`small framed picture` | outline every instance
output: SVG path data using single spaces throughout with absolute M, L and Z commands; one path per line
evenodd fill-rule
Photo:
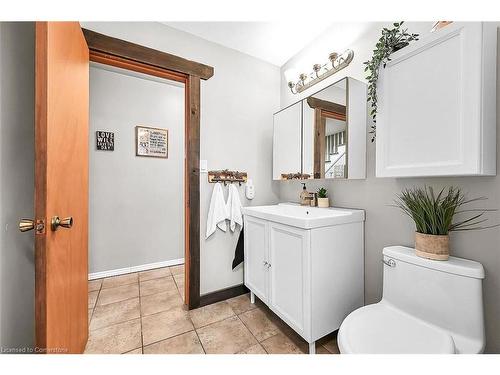
M 136 138 L 136 156 L 163 158 L 168 158 L 168 131 L 167 129 L 139 126 L 135 126 Z
M 102 151 L 114 151 L 114 134 L 113 132 L 103 131 L 96 131 L 96 149 Z

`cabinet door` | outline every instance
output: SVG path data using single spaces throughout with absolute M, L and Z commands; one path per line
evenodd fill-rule
M 302 113 L 302 103 L 298 102 L 286 108 L 279 112 L 274 114 L 273 149 L 273 180 L 282 180 L 282 174 L 299 173 L 302 171 L 301 161 L 302 157 L 301 153 Z
M 376 173 L 378 177 L 438 176 L 451 175 L 486 175 L 495 174 L 495 142 L 496 138 L 495 103 L 491 98 L 495 98 L 496 66 L 496 27 L 476 22 L 454 23 L 394 53 L 385 69 L 381 68 L 378 83 L 378 93 Z
M 245 285 L 260 299 L 267 304 L 268 301 L 268 270 L 267 266 L 268 256 L 268 226 L 267 222 L 256 218 L 245 216 L 244 233 L 244 273 Z
M 287 226 L 274 223 L 269 223 L 270 237 L 269 266 L 270 286 L 269 304 L 270 308 L 302 336 L 307 339 L 310 332 L 310 256 L 309 248 L 310 242 L 310 232 Z

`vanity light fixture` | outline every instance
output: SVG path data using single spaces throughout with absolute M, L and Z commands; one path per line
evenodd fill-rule
M 353 50 L 349 49 L 340 55 L 335 52 L 330 53 L 329 58 L 329 62 L 324 64 L 313 64 L 313 72 L 307 74 L 303 73 L 299 75 L 299 80 L 295 82 L 291 81 L 288 82 L 288 86 L 293 94 L 299 93 L 309 88 L 315 84 L 332 75 L 348 66 L 352 60 L 354 56 Z

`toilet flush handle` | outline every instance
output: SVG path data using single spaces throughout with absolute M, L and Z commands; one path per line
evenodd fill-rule
M 387 260 L 383 259 L 382 258 L 382 262 L 386 265 L 390 267 L 396 267 L 396 262 L 392 259 Z

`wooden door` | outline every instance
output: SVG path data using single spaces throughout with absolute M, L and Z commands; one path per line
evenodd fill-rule
M 88 335 L 88 318 L 87 285 L 88 271 L 87 256 L 88 234 L 88 123 L 89 101 L 89 51 L 78 22 L 36 22 L 36 59 L 35 63 L 36 83 L 35 148 L 35 216 L 38 223 L 45 220 L 45 229 L 37 231 L 35 236 L 36 290 L 35 294 L 36 346 L 46 352 L 59 353 L 80 353 L 84 350 Z M 72 223 L 63 221 L 55 230 L 51 226 L 51 220 L 57 216 L 62 219 L 72 217 Z

